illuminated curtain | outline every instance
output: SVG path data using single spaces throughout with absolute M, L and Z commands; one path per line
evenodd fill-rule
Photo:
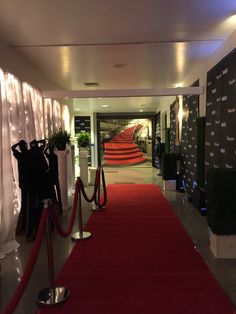
M 45 137 L 56 128 L 61 126 L 61 119 L 60 106 L 58 102 L 52 102 L 51 98 L 43 102 L 40 92 L 27 83 L 22 83 L 14 76 L 8 73 L 4 73 L 0 68 L 0 118 L 1 124 L 0 135 L 1 139 L 0 146 L 0 258 L 2 258 L 8 253 L 20 246 L 15 240 L 15 232 L 17 220 L 20 209 L 21 199 L 21 195 L 18 183 L 18 171 L 17 162 L 12 153 L 11 146 L 23 139 L 28 143 L 34 139 L 38 140 Z
M 25 114 L 25 137 L 27 142 L 31 141 L 33 139 L 39 140 L 43 138 L 44 138 L 43 115 L 43 107 L 42 98 L 40 92 L 35 89 L 30 85 L 27 83 L 25 81 L 22 85 Z
M 52 110 L 53 122 L 52 120 L 53 125 L 53 129 L 54 131 L 60 128 L 61 126 L 62 128 L 61 112 L 61 107 L 58 101 L 54 100 L 52 104 Z
M 46 138 L 48 138 L 51 133 L 53 132 L 52 115 L 52 100 L 50 99 L 44 99 L 44 133 Z
M 11 75 L 5 75 L 1 69 L 0 72 L 1 95 L 0 99 L 1 115 L 1 133 L 0 156 L 0 163 L 1 167 L 0 178 L 1 182 L 0 189 L 0 258 L 3 258 L 6 254 L 20 246 L 14 239 L 14 236 L 16 221 L 18 215 L 19 207 L 17 188 L 16 181 L 14 180 L 12 163 L 11 144 L 12 140 L 16 139 L 18 136 L 16 129 L 16 123 L 21 124 L 21 119 L 20 114 L 15 105 L 15 100 L 20 101 L 18 92 L 19 92 L 18 87 L 15 92 L 11 89 L 16 83 Z M 14 112 L 20 119 L 19 121 L 13 121 L 13 116 Z M 9 105 L 9 98 L 11 101 L 11 105 Z
M 62 110 L 62 115 L 63 125 L 64 123 L 63 128 L 68 132 L 70 132 L 70 115 L 69 110 L 67 105 L 63 105 Z

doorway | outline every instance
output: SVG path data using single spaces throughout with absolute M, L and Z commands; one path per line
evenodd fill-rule
M 138 166 L 143 167 L 152 166 L 153 154 L 153 138 L 155 135 L 153 132 L 154 118 L 154 114 L 144 115 L 114 115 L 110 116 L 101 114 L 97 114 L 97 132 L 98 154 L 98 164 L 104 166 Z

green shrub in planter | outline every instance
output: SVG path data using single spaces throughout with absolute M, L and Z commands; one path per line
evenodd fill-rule
M 213 168 L 208 170 L 207 177 L 207 187 L 206 191 L 207 201 L 207 205 L 208 215 L 207 213 L 208 224 L 212 232 L 217 235 L 225 235 L 236 234 L 236 169 L 217 169 Z
M 163 168 L 163 179 L 166 180 L 176 180 L 177 174 L 177 154 L 173 153 L 165 153 L 162 158 L 163 158 L 162 162 Z
M 48 139 L 48 145 L 51 146 L 56 147 L 58 151 L 59 150 L 65 150 L 67 144 L 70 144 L 70 133 L 69 133 L 61 128 L 58 129 L 60 130 L 56 130 L 51 134 L 50 135 Z
M 90 144 L 90 141 L 91 137 L 89 132 L 81 132 L 76 135 L 78 147 L 88 148 Z

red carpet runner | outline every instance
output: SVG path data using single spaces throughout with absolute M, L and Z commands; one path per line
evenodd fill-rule
M 71 296 L 65 304 L 54 308 L 39 310 L 40 314 L 68 313 L 89 314 L 234 314 L 235 309 L 211 274 L 200 255 L 194 248 L 193 244 L 158 187 L 154 185 L 117 184 L 108 186 L 108 205 L 106 211 L 93 214 L 86 228 L 92 233 L 92 239 L 77 243 L 61 272 L 57 283 L 70 288 Z

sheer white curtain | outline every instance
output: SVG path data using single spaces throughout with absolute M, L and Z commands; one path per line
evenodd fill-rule
M 26 140 L 30 141 L 33 139 L 39 140 L 43 138 L 44 138 L 44 130 L 43 101 L 41 95 L 41 93 L 30 85 L 28 83 L 24 82 L 22 85 L 23 93 L 25 116 L 26 121 L 25 126 L 25 132 Z
M 52 100 L 50 99 L 44 99 L 44 133 L 46 138 L 50 137 L 49 136 L 53 131 L 52 114 Z
M 59 102 L 55 100 L 53 100 L 52 105 L 52 110 L 53 122 L 52 120 L 53 124 L 53 130 L 60 129 L 58 128 L 62 127 L 61 111 L 61 107 Z
M 17 117 L 22 116 L 15 103 L 21 99 L 19 98 L 20 92 L 16 82 L 14 81 L 13 76 L 6 74 L 5 76 L 2 70 L 0 70 L 1 99 L 1 136 L 0 155 L 1 169 L 0 178 L 1 182 L 0 189 L 0 258 L 2 258 L 8 253 L 17 248 L 19 245 L 14 239 L 15 226 L 19 210 L 19 194 L 15 178 L 17 178 L 16 166 L 13 166 L 11 150 L 11 144 L 13 140 L 17 140 L 18 136 L 17 131 L 17 125 L 21 125 L 21 118 L 15 123 L 13 116 L 15 113 Z M 16 87 L 16 91 L 12 90 L 13 86 Z
M 15 230 L 21 202 L 20 197 L 20 191 L 18 185 L 18 170 L 17 163 L 11 151 L 11 146 L 23 139 L 28 143 L 34 139 L 38 140 L 48 136 L 48 132 L 52 132 L 54 128 L 60 127 L 61 121 L 60 104 L 49 99 L 44 103 L 40 92 L 27 83 L 22 83 L 14 76 L 8 73 L 5 74 L 0 68 L 0 124 L 1 122 L 0 135 L 1 140 L 0 145 L 0 258 L 3 258 L 6 254 L 20 246 L 15 240 Z

